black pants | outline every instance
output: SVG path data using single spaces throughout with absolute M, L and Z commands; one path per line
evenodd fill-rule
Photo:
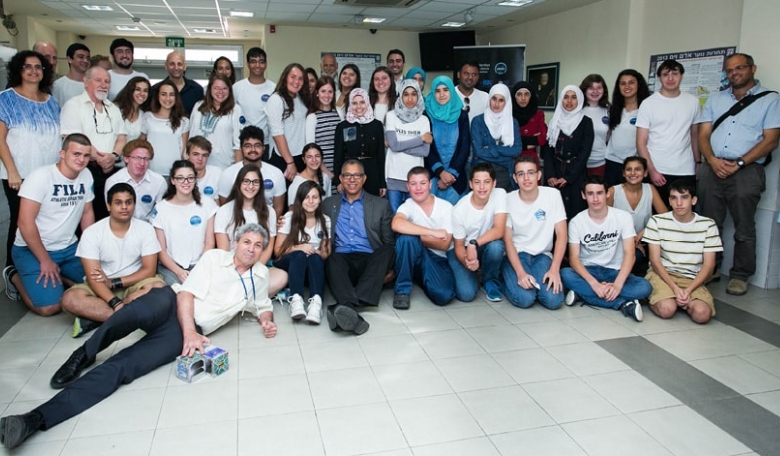
M 332 293 L 336 299 L 337 303 L 354 306 L 378 306 L 383 286 L 384 277 L 395 261 L 395 249 L 393 245 L 386 245 L 379 248 L 372 253 L 351 253 L 345 254 L 333 252 L 328 258 L 326 264 L 326 278 Z
M 95 162 L 90 162 L 88 168 L 93 178 L 94 199 L 92 203 L 93 209 L 95 216 L 95 221 L 98 221 L 109 216 L 105 198 L 105 193 L 109 190 L 105 188 L 107 179 L 119 169 L 115 166 L 110 172 L 106 173 Z
M 13 265 L 11 250 L 15 240 L 16 235 L 20 204 L 20 198 L 18 195 L 18 190 L 15 190 L 10 187 L 7 179 L 2 179 L 2 185 L 8 204 L 10 216 L 7 241 L 6 266 Z
M 86 410 L 109 396 L 123 384 L 128 384 L 158 367 L 174 360 L 182 352 L 183 338 L 176 311 L 176 295 L 170 287 L 153 289 L 112 315 L 92 336 L 84 345 L 88 357 L 93 357 L 116 341 L 123 338 L 137 329 L 142 329 L 147 333 L 142 339 L 113 356 L 61 391 L 51 399 L 35 409 L 43 414 L 46 430 Z

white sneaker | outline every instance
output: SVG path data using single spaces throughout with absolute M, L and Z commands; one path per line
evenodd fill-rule
M 577 302 L 578 298 L 576 294 L 573 290 L 569 290 L 566 294 L 565 296 L 565 300 L 564 301 L 567 306 L 571 306 L 575 304 Z
M 312 324 L 318 325 L 321 321 L 322 301 L 321 297 L 318 295 L 313 295 L 308 301 L 309 305 L 308 310 L 306 317 L 306 321 Z
M 303 298 L 297 293 L 288 298 L 288 302 L 290 305 L 290 315 L 293 320 L 299 320 L 305 317 L 306 313 L 304 307 L 304 303 Z

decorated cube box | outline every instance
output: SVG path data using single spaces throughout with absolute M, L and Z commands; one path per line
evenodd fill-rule
M 205 345 L 203 356 L 206 362 L 206 372 L 213 377 L 218 376 L 228 371 L 229 365 L 228 352 L 221 348 L 211 345 Z
M 186 382 L 191 383 L 198 380 L 202 377 L 206 375 L 206 360 L 196 351 L 193 357 L 180 356 L 176 358 L 176 373 L 177 377 Z

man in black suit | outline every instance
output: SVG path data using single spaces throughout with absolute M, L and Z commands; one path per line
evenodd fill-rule
M 369 325 L 358 313 L 356 309 L 366 306 L 378 306 L 384 279 L 394 263 L 395 249 L 395 236 L 391 228 L 392 212 L 387 200 L 374 196 L 363 191 L 366 175 L 362 164 L 357 160 L 347 160 L 342 166 L 339 178 L 343 189 L 342 194 L 329 197 L 323 203 L 323 212 L 331 218 L 332 252 L 326 263 L 326 279 L 337 303 L 328 309 L 327 316 L 331 331 L 340 329 L 360 335 L 368 331 Z

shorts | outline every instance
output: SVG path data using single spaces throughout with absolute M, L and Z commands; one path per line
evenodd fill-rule
M 143 287 L 149 284 L 158 282 L 164 285 L 163 277 L 158 274 L 153 277 L 144 279 L 129 287 L 121 288 L 112 290 L 113 295 L 123 300 L 129 295 L 139 290 Z M 80 283 L 71 287 L 71 290 L 85 290 L 91 296 L 97 296 L 87 283 Z
M 57 284 L 53 286 L 49 282 L 44 288 L 44 280 L 37 283 L 40 272 L 40 262 L 28 247 L 13 245 L 11 253 L 23 286 L 35 307 L 46 307 L 59 304 L 65 288 L 63 284 Z M 79 282 L 84 279 L 85 273 L 80 259 L 76 256 L 77 242 L 63 249 L 49 252 L 50 259 L 58 265 L 61 277 L 66 278 L 73 282 Z
M 652 269 L 647 273 L 646 278 L 650 283 L 653 290 L 649 298 L 650 306 L 655 305 L 660 301 L 666 299 L 675 299 L 676 295 L 672 288 L 658 275 Z M 691 295 L 691 300 L 699 300 L 704 302 L 710 307 L 712 318 L 716 314 L 714 302 L 714 298 L 703 284 L 694 290 Z M 674 282 L 681 288 L 686 288 L 694 279 L 669 272 L 667 272 Z

